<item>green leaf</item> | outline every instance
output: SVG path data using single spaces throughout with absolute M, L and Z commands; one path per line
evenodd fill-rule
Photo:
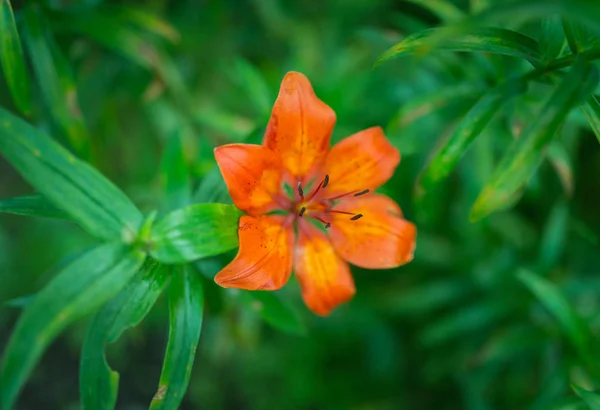
M 444 22 L 456 21 L 464 17 L 465 13 L 454 4 L 452 2 L 445 0 L 407 0 L 415 4 L 417 4 L 427 9 L 436 15 Z
M 594 36 L 589 30 L 577 21 L 572 21 L 568 19 L 562 19 L 564 33 L 571 51 L 576 54 L 596 46 L 598 42 L 598 37 Z
M 564 252 L 569 218 L 569 209 L 565 202 L 558 202 L 553 208 L 550 214 L 542 236 L 540 250 L 539 261 L 541 266 L 540 268 L 544 270 L 549 270 L 556 266 Z
M 232 205 L 212 204 L 196 204 L 171 212 L 160 220 L 152 227 L 150 241 L 150 254 L 159 261 L 165 263 L 182 263 L 222 253 L 238 246 L 238 222 L 241 212 Z
M 543 150 L 551 140 L 571 109 L 589 94 L 598 81 L 598 71 L 593 67 L 582 60 L 578 60 L 563 80 L 559 87 L 550 95 L 537 117 L 531 121 L 520 137 L 508 149 L 489 182 L 485 186 L 476 201 L 471 211 L 470 219 L 474 221 L 478 220 L 497 210 L 508 208 L 518 199 L 520 190 L 533 174 L 543 160 Z
M 549 162 L 551 163 L 560 181 L 567 196 L 572 196 L 573 192 L 574 179 L 572 162 L 568 152 L 566 151 L 564 146 L 558 141 L 554 141 L 549 144 L 547 152 Z
M 567 40 L 568 45 L 572 53 L 578 53 L 583 50 L 583 45 L 580 40 L 579 36 L 576 35 L 575 31 L 576 29 L 569 20 L 563 18 L 562 22 L 564 33 Z
M 34 5 L 25 9 L 25 42 L 27 46 L 35 75 L 43 98 L 55 122 L 73 149 L 84 158 L 88 159 L 90 155 L 89 146 L 89 137 L 79 105 L 75 82 L 68 63 L 55 42 L 41 14 Z
M 523 58 L 530 62 L 534 67 L 543 67 L 543 59 L 539 50 L 539 46 L 536 40 L 520 33 L 506 29 L 487 27 L 473 27 L 468 33 L 456 32 L 443 27 L 420 31 L 406 38 L 383 53 L 375 63 L 374 68 L 388 60 L 413 54 L 422 55 L 426 54 L 437 49 L 444 50 L 467 52 L 477 51 L 514 56 Z
M 116 295 L 127 283 L 138 269 L 143 259 L 144 255 L 121 244 L 105 244 L 95 248 L 68 265 L 44 288 L 37 294 L 35 298 L 27 307 L 17 324 L 6 349 L 0 378 L 1 402 L 5 409 L 11 408 L 27 377 L 38 361 L 45 349 L 62 330 L 70 324 L 92 312 Z
M 592 130 L 600 143 L 600 103 L 595 95 L 591 95 L 586 102 L 586 103 L 581 106 L 581 109 Z
M 177 30 L 165 20 L 143 8 L 127 6 L 122 5 L 117 7 L 113 6 L 115 14 L 120 18 L 143 29 L 169 40 L 171 43 L 175 44 L 180 41 L 181 37 Z
M 512 98 L 523 93 L 528 85 L 526 79 L 522 78 L 506 82 L 487 93 L 477 102 L 460 122 L 448 140 L 441 149 L 431 160 L 423 172 L 420 179 L 419 193 L 429 190 L 446 177 L 456 166 L 471 144 L 491 120 L 497 111 Z
M 151 402 L 150 410 L 174 409 L 178 408 L 183 398 L 188 386 L 202 325 L 204 299 L 202 283 L 199 275 L 192 272 L 188 266 L 178 266 L 172 278 L 169 288 L 169 310 L 170 314 L 169 337 L 163 366 L 157 391 Z
M 231 204 L 233 203 L 222 175 L 219 168 L 216 165 L 201 181 L 194 195 L 195 202 Z
M 29 305 L 30 302 L 35 298 L 35 294 L 31 294 L 33 295 L 27 295 L 20 297 L 8 300 L 4 302 L 3 303 L 4 306 L 18 308 L 24 308 Z
M 88 12 L 86 13 L 78 13 L 76 18 L 55 19 L 52 21 L 53 27 L 60 31 L 68 31 L 86 35 L 93 39 L 105 47 L 119 54 L 144 68 L 151 69 L 155 66 L 157 56 L 157 52 L 150 41 L 148 41 L 133 27 L 127 24 L 125 20 L 108 13 Z
M 267 122 L 270 114 L 273 102 L 270 89 L 259 69 L 247 61 L 241 58 L 237 58 L 234 63 L 227 66 L 227 71 L 229 75 L 239 86 L 245 93 L 248 99 L 249 104 L 255 111 L 258 116 L 265 118 L 265 123 Z
M 101 239 L 118 239 L 128 242 L 133 241 L 142 220 L 142 214 L 123 193 L 95 169 L 79 160 L 53 140 L 22 120 L 5 111 L 0 108 L 0 151 L 5 157 L 21 174 L 29 183 L 58 208 L 62 210 L 91 234 Z
M 2 0 L 0 3 L 0 61 L 9 90 L 17 107 L 23 114 L 28 116 L 31 112 L 31 100 L 29 80 L 20 39 L 11 5 L 10 0 Z
M 140 323 L 150 310 L 160 295 L 169 278 L 170 268 L 160 264 L 148 258 L 130 283 L 112 300 L 97 313 L 89 327 L 83 347 L 80 365 L 80 392 L 83 409 L 114 409 L 116 403 L 118 388 L 119 374 L 111 369 L 107 363 L 104 351 L 106 345 L 117 340 L 123 331 Z
M 563 333 L 581 357 L 583 364 L 597 370 L 594 357 L 591 350 L 591 340 L 593 340 L 589 328 L 555 284 L 529 271 L 521 270 L 516 276 L 535 296 L 557 321 Z
M 255 291 L 253 292 L 242 292 L 241 297 L 246 306 L 254 310 L 266 322 L 275 328 L 290 334 L 303 335 L 306 333 L 306 329 L 298 314 L 287 304 L 283 302 L 279 296 L 273 292 L 261 291 Z
M 398 129 L 404 129 L 418 120 L 426 117 L 435 111 L 447 106 L 454 101 L 463 99 L 465 100 L 476 97 L 481 93 L 481 86 L 468 83 L 465 83 L 446 87 L 418 97 L 403 105 L 399 111 L 386 127 L 386 133 Z
M 165 208 L 170 210 L 182 207 L 188 205 L 191 200 L 191 193 L 189 171 L 184 153 L 183 140 L 178 132 L 170 137 L 165 148 L 162 159 L 160 169 L 160 178 L 165 198 Z
M 595 1 L 585 0 L 514 0 L 510 1 L 494 2 L 494 5 L 485 9 L 478 13 L 470 16 L 466 19 L 457 22 L 452 25 L 452 30 L 456 32 L 468 32 L 478 25 L 489 24 L 510 21 L 511 25 L 516 26 L 521 25 L 528 21 L 539 19 L 554 15 L 559 15 L 573 20 L 582 24 L 598 33 L 600 32 L 600 9 Z
M 389 289 L 385 292 L 379 292 L 373 297 L 372 304 L 388 314 L 397 314 L 415 318 L 419 316 L 423 316 L 436 310 L 441 310 L 449 306 L 468 295 L 472 290 L 468 284 L 463 281 L 453 279 L 451 280 L 439 280 L 428 282 L 422 285 L 414 286 L 402 293 L 394 292 L 393 288 Z
M 571 385 L 572 389 L 575 391 L 578 396 L 582 398 L 589 407 L 590 410 L 600 410 L 600 395 L 592 391 L 587 390 L 575 385 Z
M 425 346 L 436 346 L 460 338 L 465 338 L 469 334 L 481 332 L 484 329 L 492 327 L 506 315 L 507 308 L 496 303 L 483 302 L 464 307 L 457 311 L 437 317 L 436 320 L 425 326 L 422 331 L 419 339 L 421 344 Z
M 560 17 L 555 15 L 553 16 L 549 16 L 543 19 L 541 24 L 542 28 L 539 40 L 539 45 L 541 53 L 547 62 L 548 61 L 553 60 L 559 56 L 563 48 L 564 42 L 564 37 Z
M 76 19 L 54 19 L 53 24 L 56 29 L 85 35 L 107 48 L 145 69 L 155 73 L 185 110 L 188 117 L 193 117 L 195 103 L 189 94 L 187 85 L 184 81 L 177 67 L 165 52 L 143 32 L 130 24 L 131 15 L 104 11 L 100 12 L 79 13 Z
M 39 194 L 34 194 L 17 197 L 0 200 L 0 213 L 7 213 L 19 215 L 33 216 L 63 219 L 69 220 L 71 219 L 69 215 L 57 207 L 43 196 Z

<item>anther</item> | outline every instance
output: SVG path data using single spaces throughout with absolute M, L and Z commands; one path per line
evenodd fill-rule
M 306 210 L 306 207 L 302 207 L 299 213 L 299 217 L 302 217 Z
M 370 192 L 369 188 L 364 190 L 353 195 L 356 197 L 363 195 L 364 195 Z
M 329 180 L 329 176 L 330 175 L 326 174 L 321 186 L 322 188 L 326 188 L 327 184 L 328 186 Z
M 351 218 L 349 219 L 353 221 L 354 221 L 359 219 L 363 217 L 363 214 L 358 214 L 356 215 Z
M 326 229 L 330 228 L 331 224 L 330 222 L 327 222 L 324 227 Z
M 304 198 L 304 192 L 301 185 L 301 182 L 298 182 L 297 189 L 298 192 L 300 197 L 303 198 Z

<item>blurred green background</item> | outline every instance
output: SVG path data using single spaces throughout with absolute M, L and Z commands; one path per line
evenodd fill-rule
M 295 278 L 279 293 L 304 322 L 304 335 L 289 334 L 264 322 L 252 297 L 216 286 L 211 278 L 236 252 L 196 263 L 206 285 L 206 310 L 198 352 L 183 409 L 587 409 L 570 385 L 592 390 L 600 386 L 597 349 L 600 326 L 599 231 L 600 149 L 581 112 L 574 110 L 551 145 L 547 157 L 515 207 L 471 224 L 470 209 L 508 144 L 539 111 L 552 86 L 534 82 L 520 98 L 510 100 L 478 138 L 449 178 L 420 199 L 413 192 L 420 171 L 481 93 L 510 76 L 531 69 L 526 61 L 507 56 L 440 51 L 391 61 L 371 70 L 381 53 L 411 33 L 496 5 L 493 1 L 419 2 L 380 0 L 287 1 L 281 0 L 155 0 L 132 2 L 50 0 L 13 3 L 27 52 L 34 100 L 31 120 L 67 146 L 77 146 L 77 136 L 89 135 L 89 148 L 78 152 L 127 193 L 142 210 L 164 209 L 165 188 L 171 197 L 165 177 L 172 140 L 184 145 L 185 168 L 195 187 L 214 177 L 213 147 L 227 142 L 260 141 L 283 75 L 292 70 L 307 74 L 318 96 L 338 113 L 334 141 L 373 125 L 382 125 L 403 156 L 397 172 L 383 190 L 399 202 L 406 216 L 419 227 L 415 260 L 409 265 L 389 271 L 353 270 L 358 290 L 356 298 L 326 318 L 314 317 L 302 304 Z M 4 347 L 24 303 L 51 278 L 58 267 L 95 242 L 76 225 L 58 220 L 0 214 L 0 352 Z M 109 363 L 122 374 L 117 409 L 145 408 L 155 393 L 167 338 L 168 313 L 164 296 L 141 325 L 131 330 L 108 350 Z M 69 328 L 47 351 L 24 390 L 17 408 L 78 409 L 78 359 L 89 318 Z M 0 157 L 0 199 L 34 192 Z M 500 16 L 493 26 L 515 29 L 539 40 L 546 23 L 557 16 L 550 14 L 523 22 Z M 0 82 L 0 105 L 17 112 L 4 82 Z M 194 197 L 197 202 L 222 199 L 206 188 Z M 590 356 L 582 355 L 576 337 L 584 338 Z M 63 84 L 64 96 L 52 88 L 53 81 Z M 24 3 L 31 7 L 29 24 L 25 19 Z M 558 52 L 565 52 L 564 37 L 560 37 Z M 536 294 L 533 283 L 545 284 Z M 569 329 L 571 318 L 581 327 Z M 549 300 L 559 307 L 547 309 Z

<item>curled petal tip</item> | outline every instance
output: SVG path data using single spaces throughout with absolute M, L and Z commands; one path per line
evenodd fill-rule
M 306 183 L 310 180 L 313 175 L 322 165 L 329 149 L 330 138 L 336 119 L 335 112 L 325 103 L 317 97 L 309 80 L 305 75 L 297 72 L 289 72 L 283 78 L 278 96 L 273 108 L 263 141 L 263 145 L 279 155 L 288 174 Z
M 290 71 L 285 74 L 283 81 L 290 80 L 299 80 L 297 79 L 308 81 L 308 79 L 303 73 L 295 71 Z

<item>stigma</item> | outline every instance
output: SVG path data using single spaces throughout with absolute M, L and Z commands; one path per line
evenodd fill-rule
M 332 225 L 331 214 L 347 216 L 349 220 L 354 221 L 358 220 L 364 216 L 360 213 L 353 213 L 334 209 L 338 204 L 348 197 L 358 197 L 370 193 L 370 189 L 358 190 L 336 195 L 328 195 L 327 188 L 330 182 L 330 177 L 326 174 L 313 191 L 305 191 L 300 180 L 297 184 L 296 189 L 298 196 L 293 200 L 292 209 L 298 219 L 305 219 L 310 218 L 317 221 L 322 224 L 325 229 L 329 229 Z

